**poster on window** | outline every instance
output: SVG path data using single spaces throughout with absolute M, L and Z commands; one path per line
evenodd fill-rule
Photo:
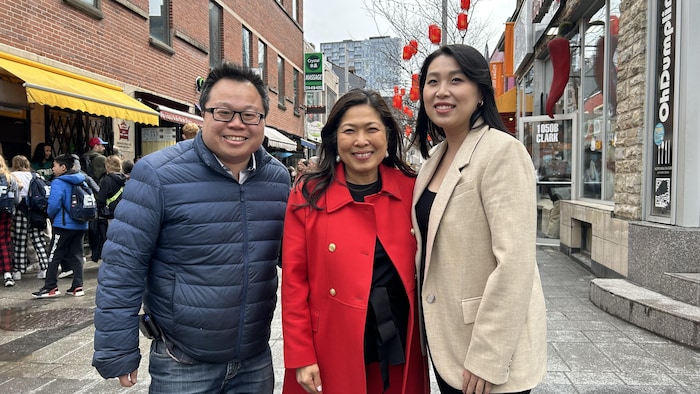
M 135 131 L 135 124 L 133 121 L 116 118 L 113 118 L 114 143 L 114 147 L 118 148 L 124 159 L 129 159 L 133 161 L 135 149 L 134 137 Z
M 656 68 L 655 73 L 656 81 L 654 95 L 654 120 L 652 134 L 652 179 L 650 183 L 652 195 L 651 214 L 655 216 L 670 217 L 674 187 L 673 181 L 674 127 L 676 83 L 675 73 L 676 63 L 677 22 L 676 7 L 676 0 L 658 1 L 657 17 L 657 29 Z

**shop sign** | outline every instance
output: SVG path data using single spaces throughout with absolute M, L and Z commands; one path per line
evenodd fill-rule
M 652 179 L 650 186 L 652 195 L 651 214 L 655 216 L 670 217 L 671 213 L 671 203 L 674 191 L 673 176 L 674 128 L 676 89 L 675 71 L 676 67 L 676 45 L 677 41 L 676 28 L 677 17 L 675 0 L 658 1 L 658 6 L 656 18 L 657 22 L 656 57 L 656 65 L 654 74 L 656 78 L 653 101 L 654 117 L 654 126 L 650 137 L 653 142 L 652 149 Z
M 323 91 L 323 53 L 305 53 L 305 92 L 314 91 Z

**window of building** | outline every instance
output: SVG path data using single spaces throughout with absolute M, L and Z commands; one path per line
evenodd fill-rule
M 267 46 L 262 40 L 258 40 L 258 66 L 260 70 L 260 75 L 263 81 L 267 83 Z
M 213 1 L 209 1 L 209 56 L 210 68 L 214 68 L 221 65 L 222 59 L 222 10 L 220 6 Z
M 583 27 L 581 78 L 582 105 L 581 162 L 579 176 L 583 183 L 581 197 L 611 201 L 614 195 L 616 126 L 617 116 L 616 108 L 617 104 L 616 86 L 617 82 L 617 35 L 619 27 L 620 0 L 612 0 L 594 14 Z
M 251 52 L 252 44 L 252 33 L 247 28 L 243 27 L 242 30 L 242 64 L 250 68 L 252 61 L 252 50 Z
M 159 41 L 167 45 L 171 44 L 170 35 L 169 6 L 169 0 L 149 0 L 149 15 L 150 37 Z
M 277 58 L 278 78 L 278 102 L 280 107 L 285 108 L 285 78 L 284 61 L 282 57 L 278 56 Z
M 298 3 L 297 5 L 298 0 L 292 0 L 292 17 L 294 21 L 298 21 L 298 8 L 297 10 L 298 5 Z
M 101 10 L 101 0 L 63 0 L 64 3 L 77 9 L 89 15 L 98 19 L 103 19 L 104 17 L 103 13 Z
M 300 103 L 299 94 L 299 85 L 298 87 L 299 81 L 299 72 L 296 68 L 293 71 L 293 106 L 294 114 L 297 115 L 299 114 L 299 101 Z

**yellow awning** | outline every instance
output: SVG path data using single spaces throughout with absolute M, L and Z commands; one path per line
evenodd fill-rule
M 102 116 L 129 120 L 146 124 L 159 125 L 159 113 L 124 93 L 120 87 L 72 73 L 26 59 L 0 52 L 0 68 L 22 81 L 26 91 L 28 102 L 80 111 Z
M 496 103 L 497 107 L 499 113 L 515 113 L 517 110 L 517 89 L 518 88 L 514 87 L 507 91 L 503 94 L 495 98 Z M 533 100 L 531 95 L 526 95 L 526 108 L 525 112 L 532 112 L 532 108 Z

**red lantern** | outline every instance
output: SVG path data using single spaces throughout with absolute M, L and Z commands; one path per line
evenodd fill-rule
M 457 26 L 458 30 L 463 31 L 467 30 L 468 26 L 467 14 L 463 13 L 459 13 L 458 15 L 457 22 Z
M 398 95 L 399 91 L 399 87 L 398 86 L 394 86 L 394 95 Z
M 406 125 L 405 130 L 405 136 L 408 137 L 409 137 L 412 132 L 412 130 L 410 126 L 411 125 Z
M 437 25 L 433 24 L 432 24 L 430 25 L 429 26 L 429 38 L 432 44 L 439 44 L 441 41 L 441 30 Z
M 419 86 L 419 78 L 420 78 L 419 74 L 412 74 L 412 86 Z
M 416 101 L 418 100 L 420 95 L 419 88 L 417 85 L 412 87 L 411 87 L 409 96 L 410 100 L 415 102 Z
M 409 46 L 412 48 L 413 52 L 413 54 L 416 54 L 418 50 L 418 44 L 417 40 L 410 40 L 409 42 Z
M 401 109 L 403 105 L 402 98 L 401 96 L 397 95 L 396 94 L 393 98 L 393 107 L 395 107 L 397 109 Z
M 406 92 L 405 88 L 401 88 L 400 90 L 400 94 L 402 97 L 405 96 Z
M 402 56 L 403 60 L 410 60 L 414 53 L 413 54 L 413 49 L 409 46 L 407 45 L 403 47 L 403 49 Z
M 461 0 L 461 9 L 464 10 L 468 10 L 470 7 L 470 0 Z

